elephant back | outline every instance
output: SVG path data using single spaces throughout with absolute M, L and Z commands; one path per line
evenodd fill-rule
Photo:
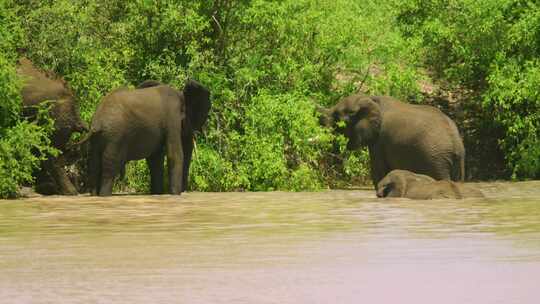
M 23 104 L 26 106 L 33 106 L 47 100 L 52 100 L 73 98 L 73 95 L 66 82 L 61 78 L 56 77 L 53 73 L 48 74 L 36 68 L 31 61 L 26 58 L 19 59 L 17 70 L 17 74 L 22 78 L 23 84 L 21 92 L 23 100 Z
M 430 106 L 423 106 L 409 104 L 394 100 L 385 100 L 383 108 L 383 116 L 378 147 L 372 152 L 383 158 L 387 166 L 392 169 L 403 169 L 430 176 L 438 180 L 446 179 L 458 181 L 462 180 L 464 167 L 464 146 L 458 130 L 453 121 L 438 109 Z
M 145 80 L 136 87 L 137 89 L 141 89 L 163 85 L 164 84 L 160 82 L 155 80 Z

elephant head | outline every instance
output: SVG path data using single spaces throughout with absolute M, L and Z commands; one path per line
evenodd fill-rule
M 408 193 L 409 187 L 413 184 L 417 185 L 419 184 L 434 183 L 436 180 L 427 175 L 419 174 L 406 170 L 401 170 L 397 169 L 390 172 L 378 183 L 377 188 L 377 197 L 403 197 Z
M 382 119 L 380 107 L 377 100 L 368 96 L 358 95 L 353 95 L 344 98 L 332 108 L 319 110 L 321 114 L 320 119 L 321 125 L 334 127 L 336 131 L 345 135 L 348 139 L 347 149 L 354 150 L 366 145 L 371 145 L 377 140 L 380 130 Z
M 50 111 L 51 115 L 54 119 L 54 132 L 52 133 L 53 145 L 60 150 L 71 150 L 77 145 L 73 143 L 68 144 L 72 133 L 77 132 L 81 133 L 90 131 L 87 123 L 81 119 L 78 107 L 72 97 L 55 101 Z
M 88 131 L 88 124 L 81 119 L 75 96 L 69 86 L 62 77 L 57 76 L 51 72 L 45 72 L 35 67 L 29 59 L 24 57 L 19 60 L 17 70 L 18 75 L 22 78 L 24 84 L 20 91 L 23 98 L 23 115 L 30 118 L 35 117 L 37 110 L 36 105 L 42 104 L 46 103 L 50 105 L 49 112 L 51 117 L 54 121 L 53 145 L 59 149 L 63 149 L 69 140 L 72 132 L 79 132 Z
M 200 131 L 207 119 L 209 111 L 211 107 L 210 94 L 209 90 L 196 81 L 194 80 L 188 80 L 185 85 L 183 92 L 185 98 L 186 104 L 186 108 L 187 114 L 191 122 L 192 127 L 194 131 Z
M 377 188 L 377 197 L 403 197 L 406 192 L 407 183 L 405 177 L 399 174 L 392 174 L 393 171 L 387 175 L 378 183 Z
M 57 123 L 62 125 L 62 127 L 69 129 L 73 132 L 84 132 L 89 130 L 87 123 L 81 119 L 79 109 L 76 102 L 74 102 L 73 98 L 68 98 L 66 99 L 58 100 L 53 108 L 54 117 L 58 117 L 56 119 Z

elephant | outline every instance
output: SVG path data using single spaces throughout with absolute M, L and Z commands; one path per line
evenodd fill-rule
M 153 80 L 147 80 L 134 89 L 118 88 L 102 98 L 92 119 L 90 132 L 83 141 L 88 140 L 90 144 L 88 168 L 89 174 L 89 187 L 93 195 L 111 196 L 114 178 L 123 171 L 126 163 L 131 160 L 146 159 L 150 172 L 151 194 L 162 194 L 164 190 L 164 156 L 167 160 L 169 184 L 168 193 L 179 195 L 186 190 L 194 141 L 194 132 L 201 130 L 207 119 L 211 106 L 209 90 L 195 80 L 188 80 L 182 91 Z
M 377 197 L 402 197 L 420 200 L 449 198 L 458 199 L 477 197 L 479 198 L 484 197 L 483 193 L 479 190 L 466 184 L 445 180 L 436 180 L 426 175 L 418 174 L 405 170 L 393 170 L 383 178 L 379 183 L 377 189 Z
M 427 175 L 437 180 L 443 180 L 464 181 L 464 169 L 465 149 L 457 127 L 453 121 L 438 109 L 432 106 L 408 104 L 387 96 L 375 96 L 353 95 L 342 99 L 334 106 L 328 109 L 320 109 L 320 122 L 323 126 L 332 127 L 348 139 L 347 150 L 354 150 L 367 146 L 370 158 L 371 177 L 376 190 L 381 179 L 393 169 L 403 169 Z
M 35 187 L 37 192 L 43 194 L 51 194 L 74 195 L 78 194 L 77 189 L 70 180 L 65 170 L 66 160 L 65 156 L 74 146 L 68 146 L 71 135 L 75 132 L 83 132 L 88 131 L 88 124 L 81 119 L 77 103 L 73 93 L 63 79 L 52 74 L 47 74 L 35 67 L 29 59 L 22 57 L 19 61 L 17 67 L 17 75 L 21 78 L 23 83 L 21 91 L 23 106 L 23 116 L 32 119 L 36 114 L 36 110 L 35 106 L 47 101 L 51 102 L 51 106 L 49 112 L 50 116 L 54 121 L 54 130 L 51 136 L 51 142 L 52 146 L 60 151 L 60 155 L 46 159 L 42 164 L 41 169 L 37 174 Z

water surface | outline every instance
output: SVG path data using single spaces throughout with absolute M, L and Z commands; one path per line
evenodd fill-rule
M 308 193 L 188 193 L 181 196 L 116 196 L 109 198 L 87 197 L 48 197 L 11 201 L 0 201 L 0 303 L 476 303 L 540 303 L 540 182 L 478 184 L 489 198 L 483 199 L 416 201 L 405 199 L 375 199 L 373 191 L 331 191 Z

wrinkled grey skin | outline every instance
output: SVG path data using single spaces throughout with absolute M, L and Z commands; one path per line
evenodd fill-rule
M 428 176 L 404 170 L 393 170 L 380 181 L 377 188 L 377 197 L 401 197 L 420 200 L 450 198 L 455 199 L 459 199 L 477 197 L 484 197 L 483 193 L 479 190 L 469 185 L 446 180 L 435 180 Z
M 39 70 L 27 58 L 23 58 L 18 61 L 17 73 L 21 78 L 23 82 L 22 92 L 21 93 L 23 101 L 23 115 L 30 117 L 36 114 L 36 109 L 32 107 L 46 101 L 52 102 L 50 110 L 50 115 L 54 120 L 54 131 L 51 138 L 52 145 L 61 151 L 60 155 L 56 157 L 51 157 L 42 163 L 42 170 L 37 174 L 36 181 L 36 192 L 43 194 L 53 194 L 74 195 L 78 194 L 77 190 L 66 174 L 65 168 L 66 162 L 65 155 L 68 150 L 68 143 L 72 133 L 79 132 L 88 131 L 88 125 L 80 118 L 78 106 L 72 93 L 62 79 L 47 76 L 45 73 Z
M 390 97 L 353 95 L 343 99 L 333 107 L 321 110 L 320 121 L 322 125 L 333 127 L 348 138 L 347 149 L 352 150 L 367 146 L 369 151 L 371 166 L 371 176 L 375 187 L 384 176 L 394 169 L 403 169 L 427 175 L 437 180 L 447 180 L 462 181 L 464 177 L 464 163 L 465 151 L 462 140 L 455 123 L 438 109 L 430 106 L 406 104 Z M 339 126 L 338 121 L 345 123 L 344 127 Z
M 211 106 L 210 93 L 205 87 L 193 80 L 188 81 L 182 92 L 156 81 L 145 81 L 135 89 L 122 88 L 114 91 L 103 98 L 93 117 L 89 136 L 90 146 L 88 172 L 89 170 L 89 185 L 93 195 L 107 196 L 112 194 L 113 180 L 123 170 L 126 162 L 133 160 L 146 159 L 151 175 L 151 194 L 161 194 L 164 190 L 164 157 L 167 157 L 169 184 L 168 193 L 179 194 L 186 190 L 193 147 L 194 131 L 200 131 L 207 118 Z

